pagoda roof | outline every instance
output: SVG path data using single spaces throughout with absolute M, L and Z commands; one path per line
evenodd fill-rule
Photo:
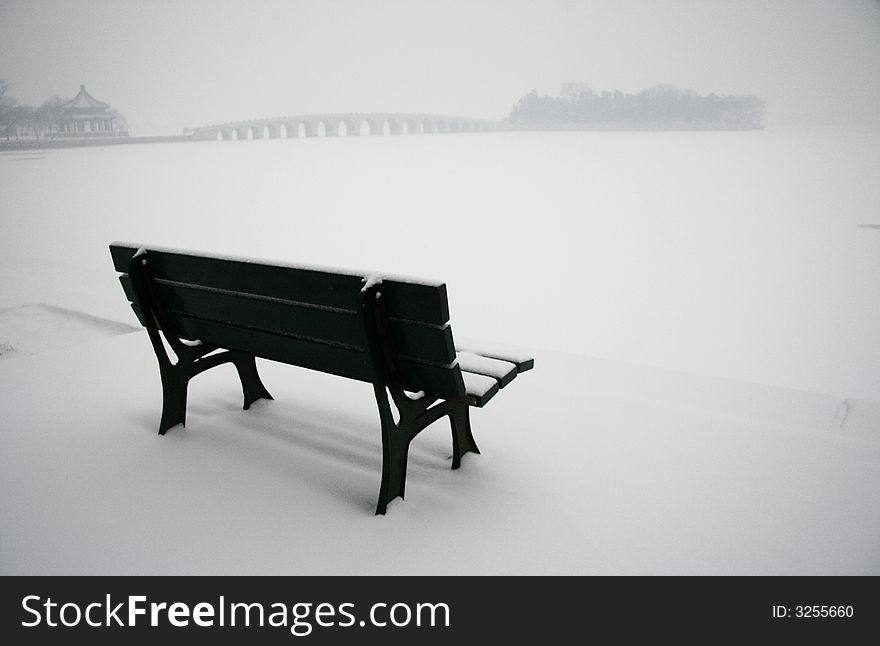
M 61 106 L 64 109 L 106 109 L 110 107 L 109 104 L 99 101 L 90 95 L 86 90 L 84 85 L 81 85 L 79 92 L 74 98 Z

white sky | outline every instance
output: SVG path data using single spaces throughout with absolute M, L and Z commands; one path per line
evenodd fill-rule
M 754 93 L 770 102 L 769 122 L 880 122 L 880 3 L 870 0 L 686 1 L 664 0 L 567 2 L 560 0 L 395 0 L 359 1 L 187 0 L 0 0 L 0 77 L 13 84 L 12 94 L 25 103 L 37 104 L 52 94 L 74 95 L 82 82 L 97 99 L 109 102 L 127 116 L 134 134 L 177 133 L 184 127 L 253 117 L 325 111 L 421 111 L 503 119 L 516 99 L 530 89 L 553 94 L 566 79 L 585 81 L 597 90 L 636 91 L 661 82 L 709 93 Z

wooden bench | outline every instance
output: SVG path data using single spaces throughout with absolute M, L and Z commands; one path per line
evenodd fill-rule
M 241 380 L 245 410 L 257 399 L 273 399 L 258 376 L 255 356 L 372 383 L 381 421 L 383 468 L 376 514 L 385 514 L 387 503 L 404 493 L 408 445 L 419 432 L 442 416 L 451 419 L 453 449 L 452 468 L 457 469 L 465 452 L 480 453 L 470 431 L 469 406 L 483 407 L 519 373 L 533 368 L 533 358 L 470 348 L 457 353 L 451 331 L 445 283 L 395 277 L 373 277 L 345 271 L 277 264 L 113 242 L 109 248 L 123 288 L 139 321 L 146 327 L 159 364 L 164 404 L 158 433 L 185 422 L 188 381 L 207 369 L 226 363 L 234 364 Z M 176 357 L 170 355 L 162 336 Z

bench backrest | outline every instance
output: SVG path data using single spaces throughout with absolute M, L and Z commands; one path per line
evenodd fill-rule
M 274 360 L 363 381 L 373 381 L 374 371 L 358 312 L 365 275 L 350 272 L 276 264 L 190 252 L 146 247 L 150 267 L 162 303 L 180 335 Z M 421 391 L 448 399 L 465 397 L 465 386 L 455 355 L 445 284 L 414 279 L 382 277 L 381 294 L 392 350 L 396 355 L 403 387 L 411 391 Z M 116 271 L 121 272 L 120 281 L 138 318 L 144 323 L 143 313 L 138 308 L 128 271 L 130 260 L 140 247 L 116 242 L 109 246 Z

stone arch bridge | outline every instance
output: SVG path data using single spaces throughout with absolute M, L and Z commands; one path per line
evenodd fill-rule
M 493 121 L 474 118 L 412 113 L 343 113 L 339 114 L 319 114 L 266 118 L 223 123 L 189 129 L 184 132 L 195 139 L 225 141 L 232 140 L 338 136 L 412 134 L 457 133 L 485 132 L 498 129 L 500 124 Z

